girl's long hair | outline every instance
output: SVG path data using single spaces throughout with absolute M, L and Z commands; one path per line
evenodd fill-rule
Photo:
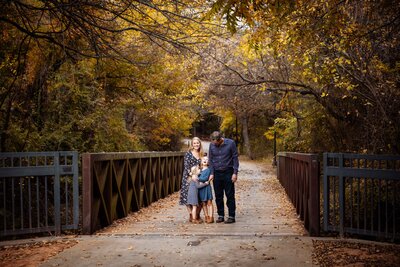
M 196 166 L 191 167 L 190 174 L 189 172 L 188 178 L 188 182 L 192 181 L 192 178 L 194 174 L 199 172 L 200 169 L 198 165 L 194 165 Z
M 193 143 L 195 140 L 199 141 L 200 145 L 199 152 L 200 159 L 201 158 L 204 156 L 204 151 L 202 146 L 202 142 L 200 138 L 198 137 L 193 137 L 190 144 L 189 151 L 193 150 L 194 149 L 193 144 Z

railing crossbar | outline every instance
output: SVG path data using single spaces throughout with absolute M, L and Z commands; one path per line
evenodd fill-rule
M 398 189 L 400 182 L 400 156 L 376 155 L 366 155 L 339 153 L 324 153 L 323 159 L 324 169 L 323 173 L 324 191 L 323 195 L 324 203 L 323 215 L 324 221 L 324 231 L 338 231 L 342 237 L 346 233 L 356 233 L 364 235 L 376 236 L 390 238 L 398 238 L 399 234 L 396 229 L 400 222 L 397 216 L 400 205 L 397 195 Z M 338 191 L 339 199 L 335 199 Z M 335 184 L 337 179 L 340 184 Z M 353 218 L 357 218 L 355 224 Z
M 60 234 L 62 229 L 78 229 L 79 219 L 79 181 L 78 152 L 31 152 L 9 153 L 0 153 L 0 188 L 0 194 L 3 195 L 0 209 L 2 210 L 4 218 L 0 219 L 0 236 L 16 235 L 30 233 L 48 232 L 53 231 L 56 235 Z M 61 181 L 66 184 L 61 188 Z M 72 214 L 73 222 L 69 221 Z

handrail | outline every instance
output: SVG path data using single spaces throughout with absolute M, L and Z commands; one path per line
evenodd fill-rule
M 0 153 L 0 197 L 1 201 L 0 208 L 1 213 L 0 228 L 0 237 L 5 236 L 14 236 L 27 234 L 53 232 L 57 235 L 60 235 L 62 230 L 70 230 L 78 229 L 79 225 L 79 187 L 78 152 L 74 151 L 49 151 L 45 152 L 6 152 Z
M 115 220 L 127 216 L 130 211 L 136 211 L 143 207 L 150 205 L 151 203 L 172 193 L 179 190 L 181 183 L 183 171 L 183 160 L 185 152 L 126 152 L 122 153 L 87 153 L 82 155 L 83 189 L 83 234 L 91 234 L 96 230 L 111 224 Z
M 323 153 L 324 168 L 323 173 L 323 185 L 324 205 L 323 209 L 324 225 L 324 231 L 329 231 L 338 232 L 342 236 L 347 233 L 368 236 L 372 236 L 394 240 L 400 238 L 400 234 L 399 227 L 400 223 L 399 210 L 400 202 L 398 197 L 400 181 L 400 156 L 396 155 L 373 155 L 342 153 Z
M 296 209 L 297 213 L 304 222 L 305 227 L 308 231 L 310 236 L 319 236 L 320 230 L 320 196 L 319 173 L 319 166 L 318 155 L 314 154 L 284 152 L 280 152 L 278 155 L 278 171 L 277 176 Z

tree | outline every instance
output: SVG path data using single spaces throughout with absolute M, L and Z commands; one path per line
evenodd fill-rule
M 240 25 L 245 21 L 251 27 L 240 29 L 251 33 L 252 37 L 251 45 L 265 57 L 278 59 L 275 63 L 269 60 L 263 76 L 249 77 L 238 72 L 242 85 L 261 85 L 270 90 L 294 94 L 301 99 L 306 95 L 310 95 L 323 107 L 333 123 L 326 124 L 344 137 L 340 150 L 380 153 L 399 153 L 400 115 L 397 108 L 400 100 L 398 88 L 399 66 L 399 39 L 400 7 L 398 1 L 365 1 L 361 2 L 317 1 L 304 2 L 282 1 L 215 1 L 209 16 L 220 13 L 227 21 L 227 25 L 235 26 Z M 282 77 L 282 73 L 288 74 Z
M 206 77 L 205 82 L 207 86 L 206 92 L 208 104 L 215 112 L 223 117 L 222 130 L 227 134 L 237 137 L 235 134 L 240 124 L 241 130 L 242 142 L 245 154 L 253 159 L 253 149 L 258 146 L 255 143 L 251 144 L 250 132 L 260 124 L 260 114 L 272 112 L 274 99 L 271 95 L 255 85 L 247 84 L 243 84 L 240 76 L 245 77 L 253 77 L 258 75 L 258 71 L 254 53 L 246 47 L 246 38 L 241 39 L 239 38 L 221 39 L 211 44 L 207 55 L 214 54 L 219 60 L 205 60 L 202 66 L 204 76 Z M 253 123 L 251 122 L 257 117 L 257 122 Z
M 0 46 L 1 70 L 0 85 L 1 151 L 64 149 L 78 149 L 84 151 L 129 150 L 146 149 L 157 134 L 160 135 L 161 148 L 177 148 L 177 138 L 186 132 L 192 116 L 186 112 L 189 103 L 186 97 L 198 89 L 191 68 L 185 68 L 186 61 L 194 59 L 184 58 L 190 47 L 199 43 L 210 33 L 210 29 L 197 21 L 201 12 L 194 3 L 190 5 L 180 1 L 80 1 L 64 2 L 44 0 L 40 1 L 2 1 L 0 19 L 2 42 Z M 153 124 L 144 128 L 148 114 L 152 114 Z M 176 121 L 177 113 L 188 119 L 180 123 Z M 178 105 L 180 97 L 184 98 L 183 104 Z

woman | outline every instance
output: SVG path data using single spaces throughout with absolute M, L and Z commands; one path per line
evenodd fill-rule
M 189 149 L 186 153 L 184 157 L 184 167 L 182 179 L 182 183 L 180 193 L 180 198 L 179 205 L 186 205 L 189 216 L 189 222 L 192 218 L 191 212 L 193 207 L 187 203 L 188 199 L 189 179 L 191 168 L 194 166 L 199 166 L 204 153 L 203 152 L 202 144 L 200 138 L 194 137 L 191 141 Z M 198 210 L 200 214 L 200 209 L 198 209 Z

